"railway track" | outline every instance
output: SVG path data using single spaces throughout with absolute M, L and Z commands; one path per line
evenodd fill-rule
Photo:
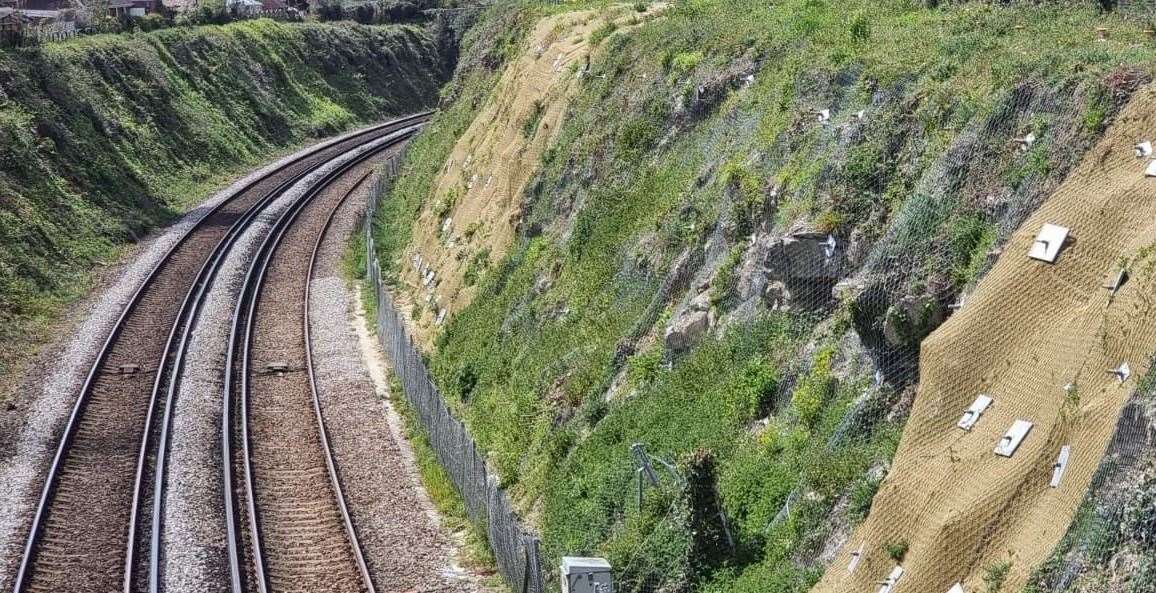
M 265 206 L 306 175 L 341 154 L 424 121 L 429 114 L 420 114 L 374 127 L 324 145 L 247 184 L 233 196 L 215 207 L 165 254 L 126 305 L 102 347 L 81 388 L 44 481 L 14 583 L 14 591 L 132 592 L 143 589 L 146 573 L 149 590 L 157 591 L 160 522 L 169 413 L 179 380 L 181 360 L 200 301 L 230 246 Z
M 233 591 L 373 593 L 375 589 L 345 503 L 337 468 L 329 442 L 315 382 L 309 336 L 309 288 L 319 248 L 336 212 L 369 174 L 358 172 L 359 162 L 350 162 L 313 186 L 283 217 L 261 245 L 248 272 L 232 321 L 225 387 L 222 433 L 226 485 L 230 483 L 226 505 L 245 504 L 226 513 L 234 519 L 229 532 Z M 350 188 L 337 191 L 354 174 L 360 178 Z

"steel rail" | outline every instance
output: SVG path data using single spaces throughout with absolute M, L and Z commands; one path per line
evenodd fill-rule
M 341 199 L 330 212 L 315 242 L 310 256 L 303 298 L 304 303 L 302 320 L 304 337 L 305 366 L 308 378 L 314 411 L 330 482 L 337 502 L 345 529 L 355 552 L 355 558 L 369 593 L 375 593 L 375 588 L 361 549 L 357 533 L 346 503 L 339 473 L 330 443 L 319 396 L 313 363 L 310 316 L 311 288 L 318 256 L 325 237 L 331 227 L 338 212 L 358 188 L 362 186 L 372 173 L 367 171 Z
M 335 181 L 363 162 L 408 139 L 419 130 L 422 124 L 389 135 L 383 144 L 343 164 L 317 182 L 282 215 L 260 245 L 246 275 L 233 313 L 224 371 L 222 418 L 221 424 L 225 507 L 231 588 L 234 593 L 245 593 L 245 579 L 240 560 L 240 526 L 238 522 L 232 473 L 235 469 L 232 408 L 236 403 L 240 414 L 241 459 L 244 470 L 243 484 L 246 494 L 246 509 L 255 585 L 257 593 L 268 593 L 268 575 L 263 555 L 260 520 L 256 509 L 248 419 L 250 348 L 257 300 L 270 259 L 285 232 L 305 207 Z M 334 493 L 346 524 L 351 547 L 369 591 L 374 589 L 343 498 L 339 490 Z M 233 402 L 233 393 L 237 386 L 234 376 L 238 351 L 241 355 L 239 402 Z
M 69 416 L 41 488 L 13 584 L 13 592 L 21 593 L 27 588 L 35 563 L 45 524 L 64 463 L 67 457 L 89 400 L 97 377 L 107 361 L 113 346 L 125 329 L 127 319 L 136 308 L 147 290 L 151 288 L 160 272 L 172 259 L 175 253 L 197 232 L 203 229 L 204 223 L 260 183 L 267 180 L 285 168 L 313 157 L 325 150 L 344 141 L 374 132 L 395 122 L 387 122 L 314 147 L 279 167 L 248 182 L 226 199 L 215 205 L 201 218 L 180 236 L 165 252 L 134 291 L 122 309 L 108 335 L 99 350 L 86 376 Z M 135 540 L 131 536 L 126 548 L 131 549 Z M 410 117 L 418 118 L 430 116 L 427 112 Z M 138 496 L 134 493 L 134 507 Z
M 231 235 L 223 239 L 211 258 L 205 262 L 182 307 L 182 317 L 188 317 L 179 340 L 174 346 L 172 334 L 166 349 L 166 358 L 172 353 L 173 366 L 165 396 L 164 411 L 154 465 L 153 511 L 151 529 L 148 585 L 150 593 L 160 593 L 164 500 L 168 449 L 172 423 L 172 407 L 181 382 L 185 359 L 193 329 L 210 286 L 230 250 L 251 222 L 266 206 L 293 186 L 325 164 L 321 164 L 303 171 L 282 183 L 245 214 L 245 219 L 230 229 Z M 366 141 L 371 142 L 416 122 L 428 119 L 429 111 L 389 121 L 341 141 L 381 134 Z M 135 575 L 134 558 L 131 547 L 137 536 L 135 530 L 130 532 L 130 552 L 126 560 L 125 593 L 132 593 L 132 581 Z M 138 469 L 137 493 L 143 493 L 144 461 L 147 455 L 147 443 L 142 443 L 141 465 Z M 159 372 L 153 394 L 154 402 L 159 395 L 161 376 Z M 135 529 L 139 506 L 133 505 L 133 525 Z M 179 328 L 174 324 L 173 333 Z M 146 431 L 146 442 L 149 435 Z

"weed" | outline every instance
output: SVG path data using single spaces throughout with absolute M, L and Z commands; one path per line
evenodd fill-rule
M 702 62 L 704 55 L 702 52 L 683 52 L 674 54 L 669 63 L 669 70 L 675 76 L 679 76 L 693 70 Z
M 820 350 L 815 356 L 810 370 L 796 388 L 792 397 L 792 408 L 804 425 L 813 428 L 821 417 L 823 407 L 834 392 L 835 382 L 831 375 L 832 362 L 836 349 L 832 346 L 827 346 Z
M 491 264 L 490 259 L 491 252 L 488 246 L 474 255 L 471 259 L 463 276 L 463 281 L 465 286 L 475 286 L 489 269 Z
M 630 357 L 627 361 L 627 377 L 632 387 L 641 388 L 649 386 L 657 379 L 662 368 L 663 356 L 663 348 L 659 343 Z
M 901 540 L 896 542 L 891 542 L 884 545 L 884 551 L 887 553 L 888 557 L 897 563 L 902 563 L 909 549 L 909 543 L 905 540 Z
M 986 593 L 1000 593 L 1006 580 L 1011 567 L 1011 561 L 1004 562 L 991 565 L 985 568 L 983 578 Z
M 532 105 L 530 114 L 527 117 L 522 126 L 522 133 L 525 138 L 530 138 L 535 134 L 538 128 L 545 111 L 545 106 L 541 100 L 535 100 Z
M 871 36 L 870 20 L 865 14 L 857 14 L 853 19 L 849 28 L 849 33 L 852 40 L 861 43 L 867 41 Z
M 711 284 L 710 291 L 710 300 L 713 305 L 717 305 L 725 301 L 729 296 L 733 295 L 737 287 L 736 271 L 741 262 L 746 249 L 746 242 L 732 246 L 727 257 L 720 266 Z
M 857 523 L 866 519 L 869 514 L 874 498 L 878 491 L 882 482 L 875 479 L 865 478 L 857 482 L 851 490 L 849 514 L 853 522 Z
M 603 25 L 590 34 L 589 41 L 590 45 L 597 45 L 612 35 L 619 28 L 616 22 L 612 20 L 607 20 Z

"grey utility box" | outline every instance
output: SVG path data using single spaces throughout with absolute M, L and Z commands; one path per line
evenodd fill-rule
M 561 569 L 562 593 L 614 593 L 613 579 L 609 562 L 601 558 L 569 557 L 562 557 Z

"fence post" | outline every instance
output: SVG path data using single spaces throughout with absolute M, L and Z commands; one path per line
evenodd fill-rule
M 540 564 L 539 547 L 539 539 L 529 534 L 523 534 L 523 547 L 525 551 L 525 563 L 522 593 L 542 593 L 542 577 Z

